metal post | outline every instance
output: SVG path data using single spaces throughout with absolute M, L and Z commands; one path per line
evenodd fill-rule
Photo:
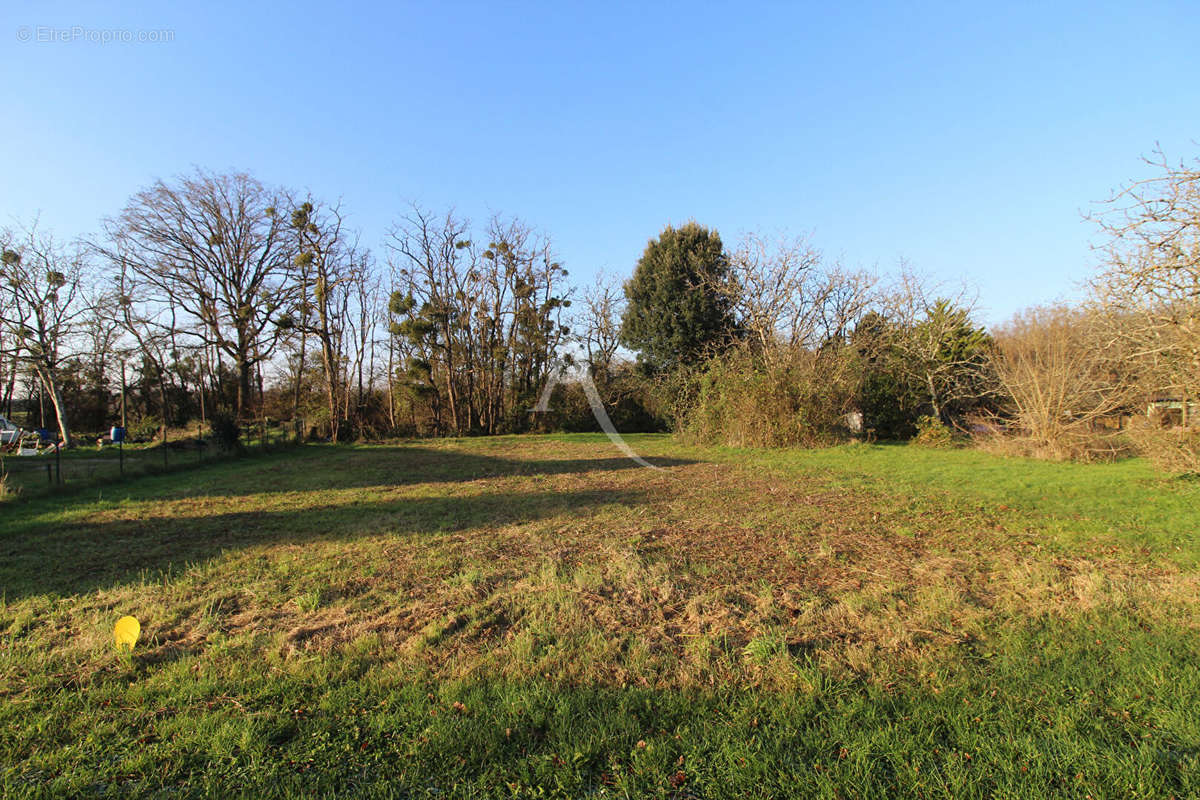
M 61 442 L 55 444 L 55 468 L 56 480 L 59 485 L 62 485 L 61 468 Z
M 123 468 L 123 435 L 121 441 L 118 442 L 119 454 L 119 469 L 120 475 L 122 478 L 124 473 Z

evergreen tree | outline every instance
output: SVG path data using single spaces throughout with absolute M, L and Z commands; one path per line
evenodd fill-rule
M 729 271 L 729 260 L 718 233 L 694 222 L 678 227 L 667 226 L 657 239 L 649 242 L 625 291 L 628 302 L 622 321 L 621 343 L 639 352 L 639 363 L 649 372 L 669 370 L 679 365 L 697 361 L 729 340 L 736 327 L 728 298 L 716 288 Z

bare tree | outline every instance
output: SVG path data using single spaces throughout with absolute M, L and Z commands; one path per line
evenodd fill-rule
M 1114 194 L 1092 218 L 1109 238 L 1103 247 L 1105 270 L 1093 283 L 1096 298 L 1110 318 L 1110 339 L 1130 344 L 1130 354 L 1141 366 L 1145 394 L 1168 393 L 1180 397 L 1186 414 L 1191 401 L 1200 396 L 1200 158 L 1191 165 L 1170 163 L 1160 150 L 1145 162 L 1159 172 L 1155 177 L 1131 183 Z
M 113 358 L 121 350 L 122 327 L 113 318 L 109 311 L 112 304 L 110 298 L 101 293 L 90 295 L 87 303 L 89 311 L 81 320 L 83 354 L 88 360 L 88 379 L 92 384 L 91 388 L 94 393 L 94 415 L 92 421 L 102 427 L 108 422 L 109 388 L 109 379 Z
M 296 284 L 293 278 L 294 237 L 288 234 L 289 222 L 280 211 L 285 196 L 243 173 L 223 175 L 199 171 L 168 184 L 160 180 L 134 196 L 119 217 L 105 222 L 107 241 L 98 247 L 116 266 L 128 269 L 155 291 L 156 301 L 169 306 L 192 324 L 182 326 L 181 332 L 230 356 L 238 373 L 236 406 L 239 416 L 247 417 L 252 399 L 252 378 L 258 365 L 271 357 L 282 332 L 278 319 L 296 300 Z
M 349 309 L 362 266 L 356 259 L 355 244 L 344 230 L 342 214 L 338 205 L 316 206 L 310 198 L 292 207 L 290 222 L 299 243 L 294 265 L 300 270 L 300 311 L 298 327 L 301 336 L 298 381 L 304 370 L 305 343 L 308 337 L 314 337 L 320 348 L 331 440 L 338 441 L 342 419 L 349 414 L 348 390 L 345 369 L 346 332 L 351 323 Z
M 1123 350 L 1110 346 L 1101 317 L 1085 309 L 1057 306 L 1026 310 L 995 331 L 996 347 L 991 353 L 992 363 L 1012 409 L 1019 439 L 1030 446 L 1030 455 L 1058 458 L 1089 458 L 1110 456 L 1122 450 L 1120 418 L 1136 404 L 1136 385 L 1127 372 L 1134 367 Z
M 835 263 L 830 265 L 807 238 L 782 236 L 772 239 L 756 232 L 744 235 L 730 259 L 730 270 L 716 288 L 729 298 L 742 328 L 755 343 L 759 352 L 769 360 L 780 347 L 790 351 L 816 348 L 831 340 L 842 340 L 873 299 L 874 279 L 865 272 L 848 270 Z
M 113 286 L 110 294 L 103 300 L 104 313 L 137 345 L 129 350 L 141 356 L 143 374 L 152 370 L 162 416 L 159 427 L 159 439 L 166 442 L 169 417 L 167 389 L 174 338 L 180 332 L 175 306 L 158 302 L 154 285 L 135 274 L 127 262 L 121 262 L 112 278 Z M 151 369 L 146 370 L 147 361 Z
M 515 219 L 493 218 L 487 229 L 488 247 L 480 249 L 469 237 L 470 224 L 449 214 L 438 218 L 416 207 L 391 231 L 389 264 L 396 282 L 389 303 L 393 332 L 409 351 L 406 367 L 408 388 L 428 396 L 438 428 L 459 433 L 474 430 L 493 432 L 515 424 L 519 407 L 531 408 L 567 330 L 559 317 L 569 303 L 562 284 L 567 272 L 555 258 L 548 238 Z M 449 420 L 442 419 L 442 408 L 449 412 Z
M 90 310 L 84 294 L 86 265 L 82 247 L 59 245 L 50 234 L 40 232 L 35 224 L 18 234 L 8 233 L 3 234 L 0 320 L 5 333 L 1 355 L 11 357 L 14 363 L 24 365 L 32 371 L 54 405 L 60 436 L 64 446 L 71 446 L 71 431 L 62 391 L 61 370 L 72 353 L 71 342 L 80 320 Z
M 621 283 L 618 279 L 601 272 L 591 286 L 584 292 L 576 322 L 579 340 L 583 344 L 588 368 L 593 378 L 603 386 L 609 380 L 619 344 L 621 320 L 624 313 L 625 297 Z
M 460 359 L 472 355 L 459 346 L 459 323 L 465 323 L 468 331 L 475 320 L 474 310 L 463 305 L 482 302 L 481 294 L 466 282 L 477 277 L 475 252 L 468 235 L 469 224 L 448 212 L 441 219 L 415 205 L 389 233 L 388 247 L 392 255 L 392 272 L 400 281 L 393 294 L 392 310 L 398 316 L 407 316 L 405 337 L 417 353 L 416 364 L 409 365 L 425 371 L 435 411 L 444 403 L 448 407 L 450 429 L 459 434 L 471 427 L 472 410 L 464 407 L 464 392 L 458 379 L 462 366 Z

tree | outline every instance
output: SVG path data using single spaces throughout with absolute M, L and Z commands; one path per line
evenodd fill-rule
M 83 294 L 86 266 L 82 249 L 64 247 L 33 225 L 20 236 L 5 232 L 1 235 L 2 269 L 0 276 L 0 325 L 4 330 L 2 355 L 11 356 L 14 362 L 30 369 L 53 403 L 62 444 L 68 448 L 72 443 L 67 407 L 63 395 L 63 373 L 71 354 L 71 339 L 77 331 L 80 318 L 90 310 Z
M 394 344 L 402 351 L 403 382 L 412 397 L 427 398 L 438 432 L 516 430 L 528 424 L 527 414 L 557 358 L 559 345 L 568 331 L 560 322 L 561 311 L 570 304 L 563 283 L 568 274 L 553 253 L 549 239 L 516 220 L 493 219 L 487 228 L 488 245 L 480 250 L 469 237 L 470 224 L 449 214 L 439 219 L 417 207 L 392 230 L 389 245 L 394 282 L 389 307 Z
M 300 279 L 299 316 L 294 324 L 301 336 L 297 389 L 304 370 L 306 340 L 311 336 L 319 343 L 330 429 L 331 441 L 338 442 L 346 383 L 344 379 L 345 339 L 354 282 L 360 265 L 355 258 L 355 245 L 346 241 L 340 209 L 336 206 L 318 207 L 310 199 L 293 206 L 289 223 L 297 238 L 298 253 L 294 260 Z
M 696 362 L 726 344 L 734 333 L 735 323 L 730 297 L 714 288 L 728 276 L 730 263 L 718 233 L 694 222 L 679 227 L 667 226 L 657 239 L 650 241 L 638 262 L 634 275 L 624 286 L 628 304 L 622 320 L 621 339 L 623 344 L 638 352 L 641 365 L 649 372 L 669 371 L 678 366 Z
M 156 302 L 172 307 L 191 324 L 180 326 L 180 332 L 231 357 L 237 372 L 236 413 L 244 418 L 250 414 L 253 377 L 257 366 L 270 359 L 284 330 L 277 324 L 296 299 L 297 285 L 293 278 L 293 260 L 297 250 L 295 237 L 289 234 L 290 221 L 281 212 L 285 196 L 245 174 L 216 174 L 199 170 L 170 184 L 159 181 L 134 196 L 118 218 L 105 221 L 107 241 L 98 248 L 118 268 L 124 267 L 154 290 Z
M 862 416 L 862 429 L 882 439 L 904 439 L 913 435 L 923 394 L 911 386 L 905 370 L 900 369 L 892 345 L 895 336 L 894 323 L 879 311 L 870 311 L 863 315 L 851 333 L 850 345 L 859 362 L 859 376 L 857 407 Z
M 606 385 L 611 375 L 620 340 L 621 318 L 624 312 L 625 300 L 620 284 L 602 272 L 584 294 L 576 321 L 579 341 L 583 344 L 589 373 L 602 388 Z
M 987 332 L 971 320 L 972 309 L 963 291 L 951 297 L 942 296 L 939 289 L 932 289 L 905 266 L 897 284 L 884 300 L 884 344 L 888 366 L 905 390 L 914 392 L 942 423 L 952 424 L 996 393 L 997 385 L 991 372 L 989 356 L 993 341 Z
M 1160 174 L 1126 186 L 1112 196 L 1101 211 L 1091 217 L 1109 239 L 1101 248 L 1105 258 L 1104 270 L 1093 285 L 1096 299 L 1109 318 L 1109 341 L 1120 341 L 1130 346 L 1131 357 L 1139 361 L 1145 395 L 1170 394 L 1182 399 L 1185 415 L 1191 401 L 1200 396 L 1200 158 L 1191 165 L 1170 163 L 1160 151 L 1145 161 Z
M 730 259 L 730 270 L 713 285 L 715 290 L 727 299 L 740 329 L 768 365 L 779 357 L 804 349 L 813 350 L 832 342 L 844 342 L 853 326 L 873 298 L 874 279 L 866 273 L 846 270 L 836 263 L 827 264 L 822 254 L 803 237 L 770 239 L 756 232 L 744 236 Z
M 129 336 L 134 346 L 121 356 L 123 371 L 128 357 L 135 353 L 140 355 L 140 376 L 143 383 L 152 383 L 158 398 L 160 413 L 159 438 L 165 444 L 170 420 L 167 387 L 171 372 L 169 368 L 178 329 L 176 306 L 159 302 L 150 283 L 138 280 L 126 262 L 121 262 L 113 276 L 113 287 L 111 293 L 101 299 L 104 313 Z M 149 404 L 145 411 L 149 415 Z
M 1094 458 L 1114 455 L 1122 446 L 1119 428 L 1109 423 L 1136 406 L 1136 381 L 1127 373 L 1137 365 L 1122 350 L 1105 341 L 1103 318 L 1090 310 L 1058 306 L 1031 309 L 1019 314 L 997 331 L 992 360 L 1015 426 L 1033 455 L 1061 458 Z

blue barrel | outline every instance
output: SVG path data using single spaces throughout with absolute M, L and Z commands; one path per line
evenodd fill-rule
M 125 436 L 125 427 L 115 426 L 111 428 L 110 435 L 113 443 L 123 443 Z

